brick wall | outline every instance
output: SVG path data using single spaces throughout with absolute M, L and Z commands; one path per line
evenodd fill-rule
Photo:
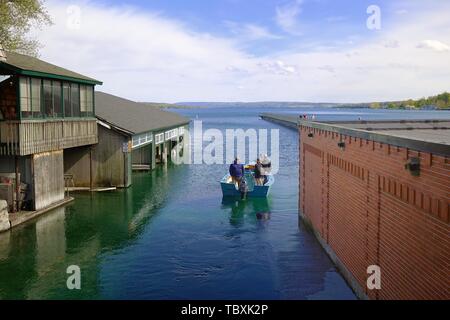
M 299 211 L 309 221 L 324 243 L 328 246 L 370 299 L 450 299 L 450 227 L 449 223 L 450 191 L 450 163 L 448 158 L 330 132 L 323 130 L 300 127 L 299 143 L 300 153 L 300 182 Z M 366 285 L 368 265 L 377 265 L 381 267 L 381 290 L 368 290 Z M 404 167 L 409 157 L 419 157 L 421 162 L 420 176 L 414 176 Z M 337 146 L 340 141 L 346 142 L 344 150 Z M 313 137 L 308 137 L 308 133 L 313 133 Z

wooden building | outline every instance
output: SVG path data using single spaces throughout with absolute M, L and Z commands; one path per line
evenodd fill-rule
M 0 55 L 0 168 L 1 186 L 7 188 L 3 197 L 9 197 L 10 193 L 9 186 L 13 185 L 13 209 L 21 207 L 20 202 L 28 204 L 29 210 L 39 210 L 64 200 L 64 151 L 83 146 L 89 146 L 97 143 L 98 139 L 97 119 L 95 117 L 95 105 L 94 86 L 102 83 L 96 80 L 26 55 L 3 51 Z
M 98 131 L 98 145 L 64 150 L 65 168 L 65 173 L 73 175 L 75 187 L 101 188 L 106 187 L 127 187 L 131 185 L 131 170 L 153 170 L 158 163 L 166 163 L 172 157 L 181 157 L 186 149 L 188 126 L 190 120 L 175 113 L 165 111 L 102 92 L 95 92 L 96 112 Z

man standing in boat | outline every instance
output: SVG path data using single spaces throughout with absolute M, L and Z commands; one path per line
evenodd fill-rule
M 241 165 L 238 157 L 236 157 L 233 163 L 233 164 L 230 165 L 229 170 L 230 175 L 232 179 L 232 181 L 235 185 L 237 183 L 239 187 L 244 175 L 244 167 L 242 163 Z
M 260 158 L 262 164 L 262 168 L 263 184 L 266 184 L 268 181 L 268 175 L 272 174 L 271 173 L 271 161 L 267 154 L 263 154 Z

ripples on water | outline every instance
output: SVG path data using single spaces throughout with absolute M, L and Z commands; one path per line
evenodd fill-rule
M 35 221 L 0 235 L 0 298 L 60 298 L 75 299 L 79 298 L 198 299 L 354 299 L 352 293 L 309 231 L 298 225 L 297 211 L 298 193 L 298 144 L 296 132 L 258 119 L 258 112 L 274 110 L 242 109 L 194 109 L 179 111 L 191 117 L 203 120 L 205 128 L 276 128 L 280 129 L 280 168 L 270 198 L 241 201 L 223 201 L 218 181 L 227 169 L 227 165 L 199 165 L 159 168 L 151 174 L 139 173 L 133 175 L 133 186 L 126 190 L 91 194 L 81 193 L 76 195 L 76 201 L 65 208 L 61 208 Z M 336 110 L 319 112 L 311 109 L 294 110 L 290 108 L 282 111 L 294 113 L 314 113 L 329 120 L 338 119 L 353 119 L 358 116 L 369 117 L 405 118 L 405 113 L 389 113 Z M 72 264 L 80 265 L 82 272 L 82 291 L 66 290 L 66 267 Z M 436 118 L 437 113 L 409 113 L 409 117 Z M 439 113 L 440 118 L 444 115 L 450 119 L 449 113 Z

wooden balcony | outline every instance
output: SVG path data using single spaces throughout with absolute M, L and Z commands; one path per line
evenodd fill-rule
M 60 150 L 75 147 L 94 144 L 98 142 L 97 126 L 96 119 L 69 119 L 49 120 L 0 121 L 0 155 L 17 155 L 21 156 L 44 152 Z

